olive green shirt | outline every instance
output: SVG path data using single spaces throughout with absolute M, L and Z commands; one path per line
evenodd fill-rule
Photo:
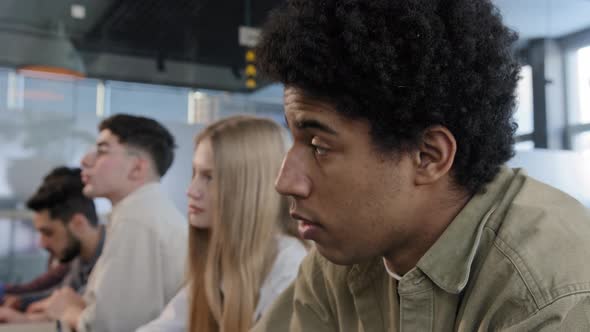
M 314 331 L 367 331 L 590 331 L 590 216 L 586 208 L 568 195 L 526 176 L 523 171 L 503 168 L 494 181 L 486 186 L 486 192 L 474 196 L 412 270 L 405 274 L 399 283 L 387 274 L 381 257 L 353 266 L 334 265 L 314 250 L 302 263 L 297 279 L 279 298 L 252 331 Z

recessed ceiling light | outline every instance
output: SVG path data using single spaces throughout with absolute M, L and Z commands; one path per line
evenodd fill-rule
M 71 7 L 71 16 L 76 19 L 84 19 L 86 16 L 86 11 L 85 6 L 78 4 L 72 4 Z

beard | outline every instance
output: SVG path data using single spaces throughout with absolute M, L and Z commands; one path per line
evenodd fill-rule
M 81 243 L 79 239 L 77 239 L 68 229 L 68 237 L 67 244 L 59 260 L 62 263 L 68 263 L 80 255 L 81 249 Z

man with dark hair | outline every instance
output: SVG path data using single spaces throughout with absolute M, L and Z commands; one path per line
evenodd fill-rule
M 98 219 L 93 201 L 82 193 L 83 184 L 81 180 L 81 170 L 64 167 L 59 167 L 50 172 L 36 192 L 27 202 L 27 207 L 34 211 L 33 224 L 40 234 L 41 245 L 63 264 L 69 264 L 69 270 L 65 275 L 61 283 L 62 286 L 71 288 L 79 293 L 84 291 L 89 275 L 102 251 L 104 240 L 104 228 L 98 224 Z M 0 310 L 0 321 L 13 322 L 23 322 L 49 319 L 43 311 L 44 307 L 44 301 L 38 302 L 51 294 L 53 287 L 42 291 L 18 295 L 24 307 L 34 302 L 37 310 L 29 314 L 24 314 L 6 309 Z
M 174 149 L 176 146 L 174 138 L 162 125 L 153 119 L 122 114 L 119 114 L 103 120 L 99 127 L 100 132 L 107 130 L 118 137 L 120 143 L 143 150 L 151 156 L 151 160 L 154 164 L 153 166 L 159 177 L 163 176 L 172 164 L 174 157 Z
M 82 180 L 85 184 L 83 192 L 90 197 L 105 197 L 111 201 L 113 208 L 107 227 L 107 240 L 104 251 L 93 272 L 86 292 L 83 299 L 69 289 L 62 289 L 50 298 L 49 312 L 53 318 L 59 319 L 68 326 L 80 332 L 87 331 L 111 332 L 130 331 L 156 318 L 182 285 L 186 248 L 188 239 L 186 221 L 161 188 L 160 179 L 172 164 L 175 145 L 173 136 L 160 124 L 149 118 L 127 115 L 115 115 L 104 120 L 99 126 L 99 134 L 96 144 L 96 150 L 85 155 L 82 161 Z
M 316 248 L 301 265 L 299 277 L 256 327 L 254 331 L 473 331 L 590 330 L 590 266 L 586 263 L 590 248 L 590 218 L 586 209 L 573 198 L 527 176 L 522 170 L 511 170 L 502 165 L 512 156 L 515 126 L 512 118 L 519 67 L 510 54 L 515 35 L 503 25 L 499 13 L 489 0 L 290 0 L 271 14 L 257 50 L 259 68 L 271 78 L 285 84 L 285 116 L 294 139 L 275 184 L 278 191 L 293 198 L 291 213 L 303 237 L 316 243 Z

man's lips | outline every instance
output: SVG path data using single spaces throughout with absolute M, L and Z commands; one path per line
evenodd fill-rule
M 305 217 L 300 214 L 291 212 L 290 214 L 292 218 L 298 221 L 298 230 L 302 238 L 308 240 L 317 240 L 319 234 L 322 230 L 322 225 L 316 222 L 312 221 L 308 218 Z
M 322 227 L 320 223 L 315 222 L 310 218 L 308 218 L 296 212 L 291 212 L 290 214 L 292 219 L 293 219 L 302 223 L 305 224 L 313 225 L 318 227 Z

